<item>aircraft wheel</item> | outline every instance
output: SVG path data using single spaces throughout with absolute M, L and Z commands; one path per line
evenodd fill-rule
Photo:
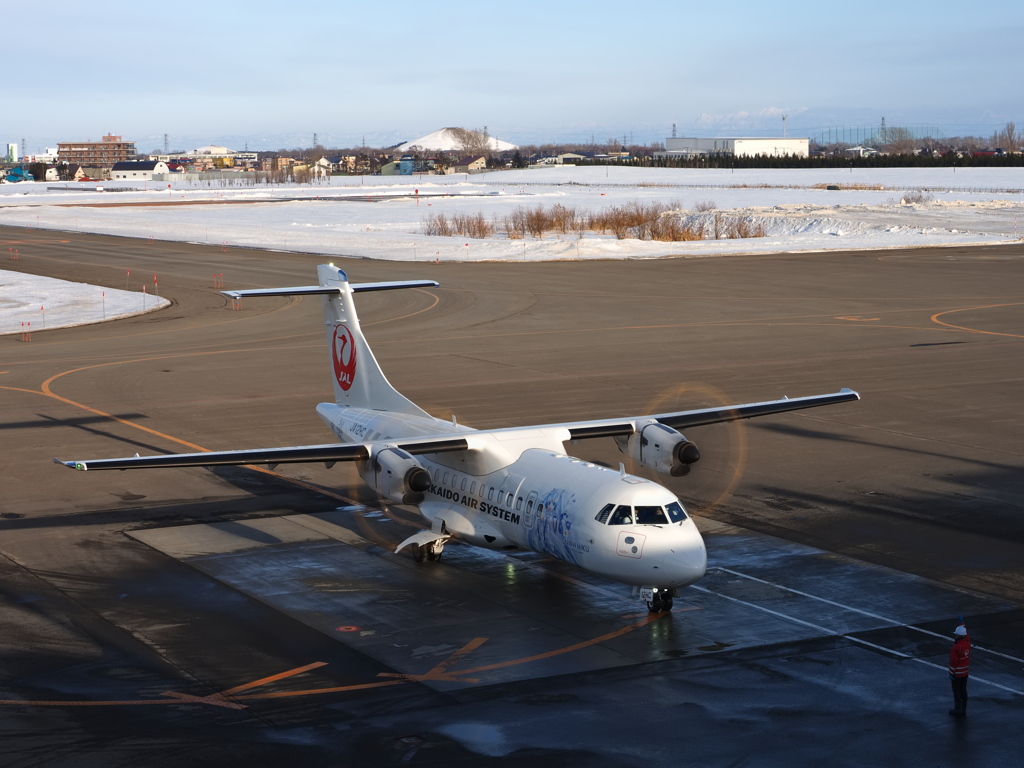
M 673 599 L 671 595 L 666 595 L 663 599 L 663 611 L 671 611 L 673 606 Z
M 660 613 L 664 608 L 663 601 L 660 594 L 655 594 L 652 600 L 646 602 L 650 613 Z
M 426 554 L 425 547 L 417 545 L 414 545 L 412 548 L 413 559 L 417 562 L 423 562 L 426 558 Z

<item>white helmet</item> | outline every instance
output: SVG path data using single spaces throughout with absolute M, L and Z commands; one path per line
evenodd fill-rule
M 955 629 L 953 634 L 958 637 L 963 637 L 967 635 L 967 631 L 964 625 L 958 625 Z

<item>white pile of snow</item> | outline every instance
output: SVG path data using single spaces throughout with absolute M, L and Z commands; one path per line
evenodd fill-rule
M 421 261 L 530 260 L 691 256 L 844 249 L 891 248 L 1012 242 L 1019 238 L 1018 219 L 1024 227 L 1024 170 L 1017 168 L 968 169 L 738 170 L 645 169 L 612 167 L 557 167 L 543 170 L 504 171 L 474 175 L 401 177 L 332 177 L 329 184 L 244 187 L 188 184 L 119 184 L 133 191 L 96 192 L 94 186 L 27 184 L 0 186 L 0 225 L 106 234 L 143 238 L 379 259 Z M 504 236 L 502 220 L 519 207 L 563 205 L 590 213 L 633 202 L 664 204 L 692 217 L 703 203 L 714 203 L 719 216 L 744 219 L 763 227 L 766 237 L 670 243 L 643 241 L 590 232 L 513 241 Z M 424 220 L 438 213 L 480 215 L 496 224 L 499 234 L 486 240 L 422 235 Z M 922 203 L 902 204 L 908 191 L 928 190 Z M 170 205 L 199 200 L 210 205 Z M 152 205 L 124 207 L 122 203 L 148 203 Z
M 459 131 L 464 129 L 443 128 L 414 140 L 403 143 L 396 148 L 399 152 L 407 152 L 415 148 L 426 152 L 453 152 L 462 150 L 463 144 L 458 135 Z M 493 151 L 509 151 L 517 149 L 516 145 L 487 136 L 486 144 Z M 483 140 L 483 134 L 477 134 Z
M 0 335 L 14 334 L 95 323 L 141 314 L 170 305 L 170 301 L 155 296 L 9 271 L 0 271 Z

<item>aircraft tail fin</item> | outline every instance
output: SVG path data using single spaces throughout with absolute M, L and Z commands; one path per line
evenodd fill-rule
M 319 265 L 318 270 L 319 285 L 290 288 L 229 291 L 223 293 L 236 298 L 256 296 L 321 295 L 326 335 L 331 362 L 331 370 L 336 402 L 340 405 L 389 411 L 429 417 L 428 413 L 399 393 L 388 381 L 375 358 L 361 330 L 353 298 L 354 294 L 359 292 L 421 287 L 437 287 L 436 281 L 411 281 L 350 284 L 344 271 L 331 265 Z

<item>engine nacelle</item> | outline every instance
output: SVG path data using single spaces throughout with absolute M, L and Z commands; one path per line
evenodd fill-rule
M 678 477 L 686 474 L 689 470 L 689 466 L 699 460 L 700 452 L 695 444 L 687 440 L 683 434 L 662 424 L 655 422 L 645 425 L 628 437 L 623 436 L 614 438 L 620 451 L 643 465 L 660 473 Z
M 429 488 L 431 480 L 429 472 L 421 466 L 413 456 L 398 448 L 387 447 L 378 451 L 363 467 L 363 479 L 382 496 L 396 503 L 409 504 L 418 504 L 424 500 L 424 492 Z

